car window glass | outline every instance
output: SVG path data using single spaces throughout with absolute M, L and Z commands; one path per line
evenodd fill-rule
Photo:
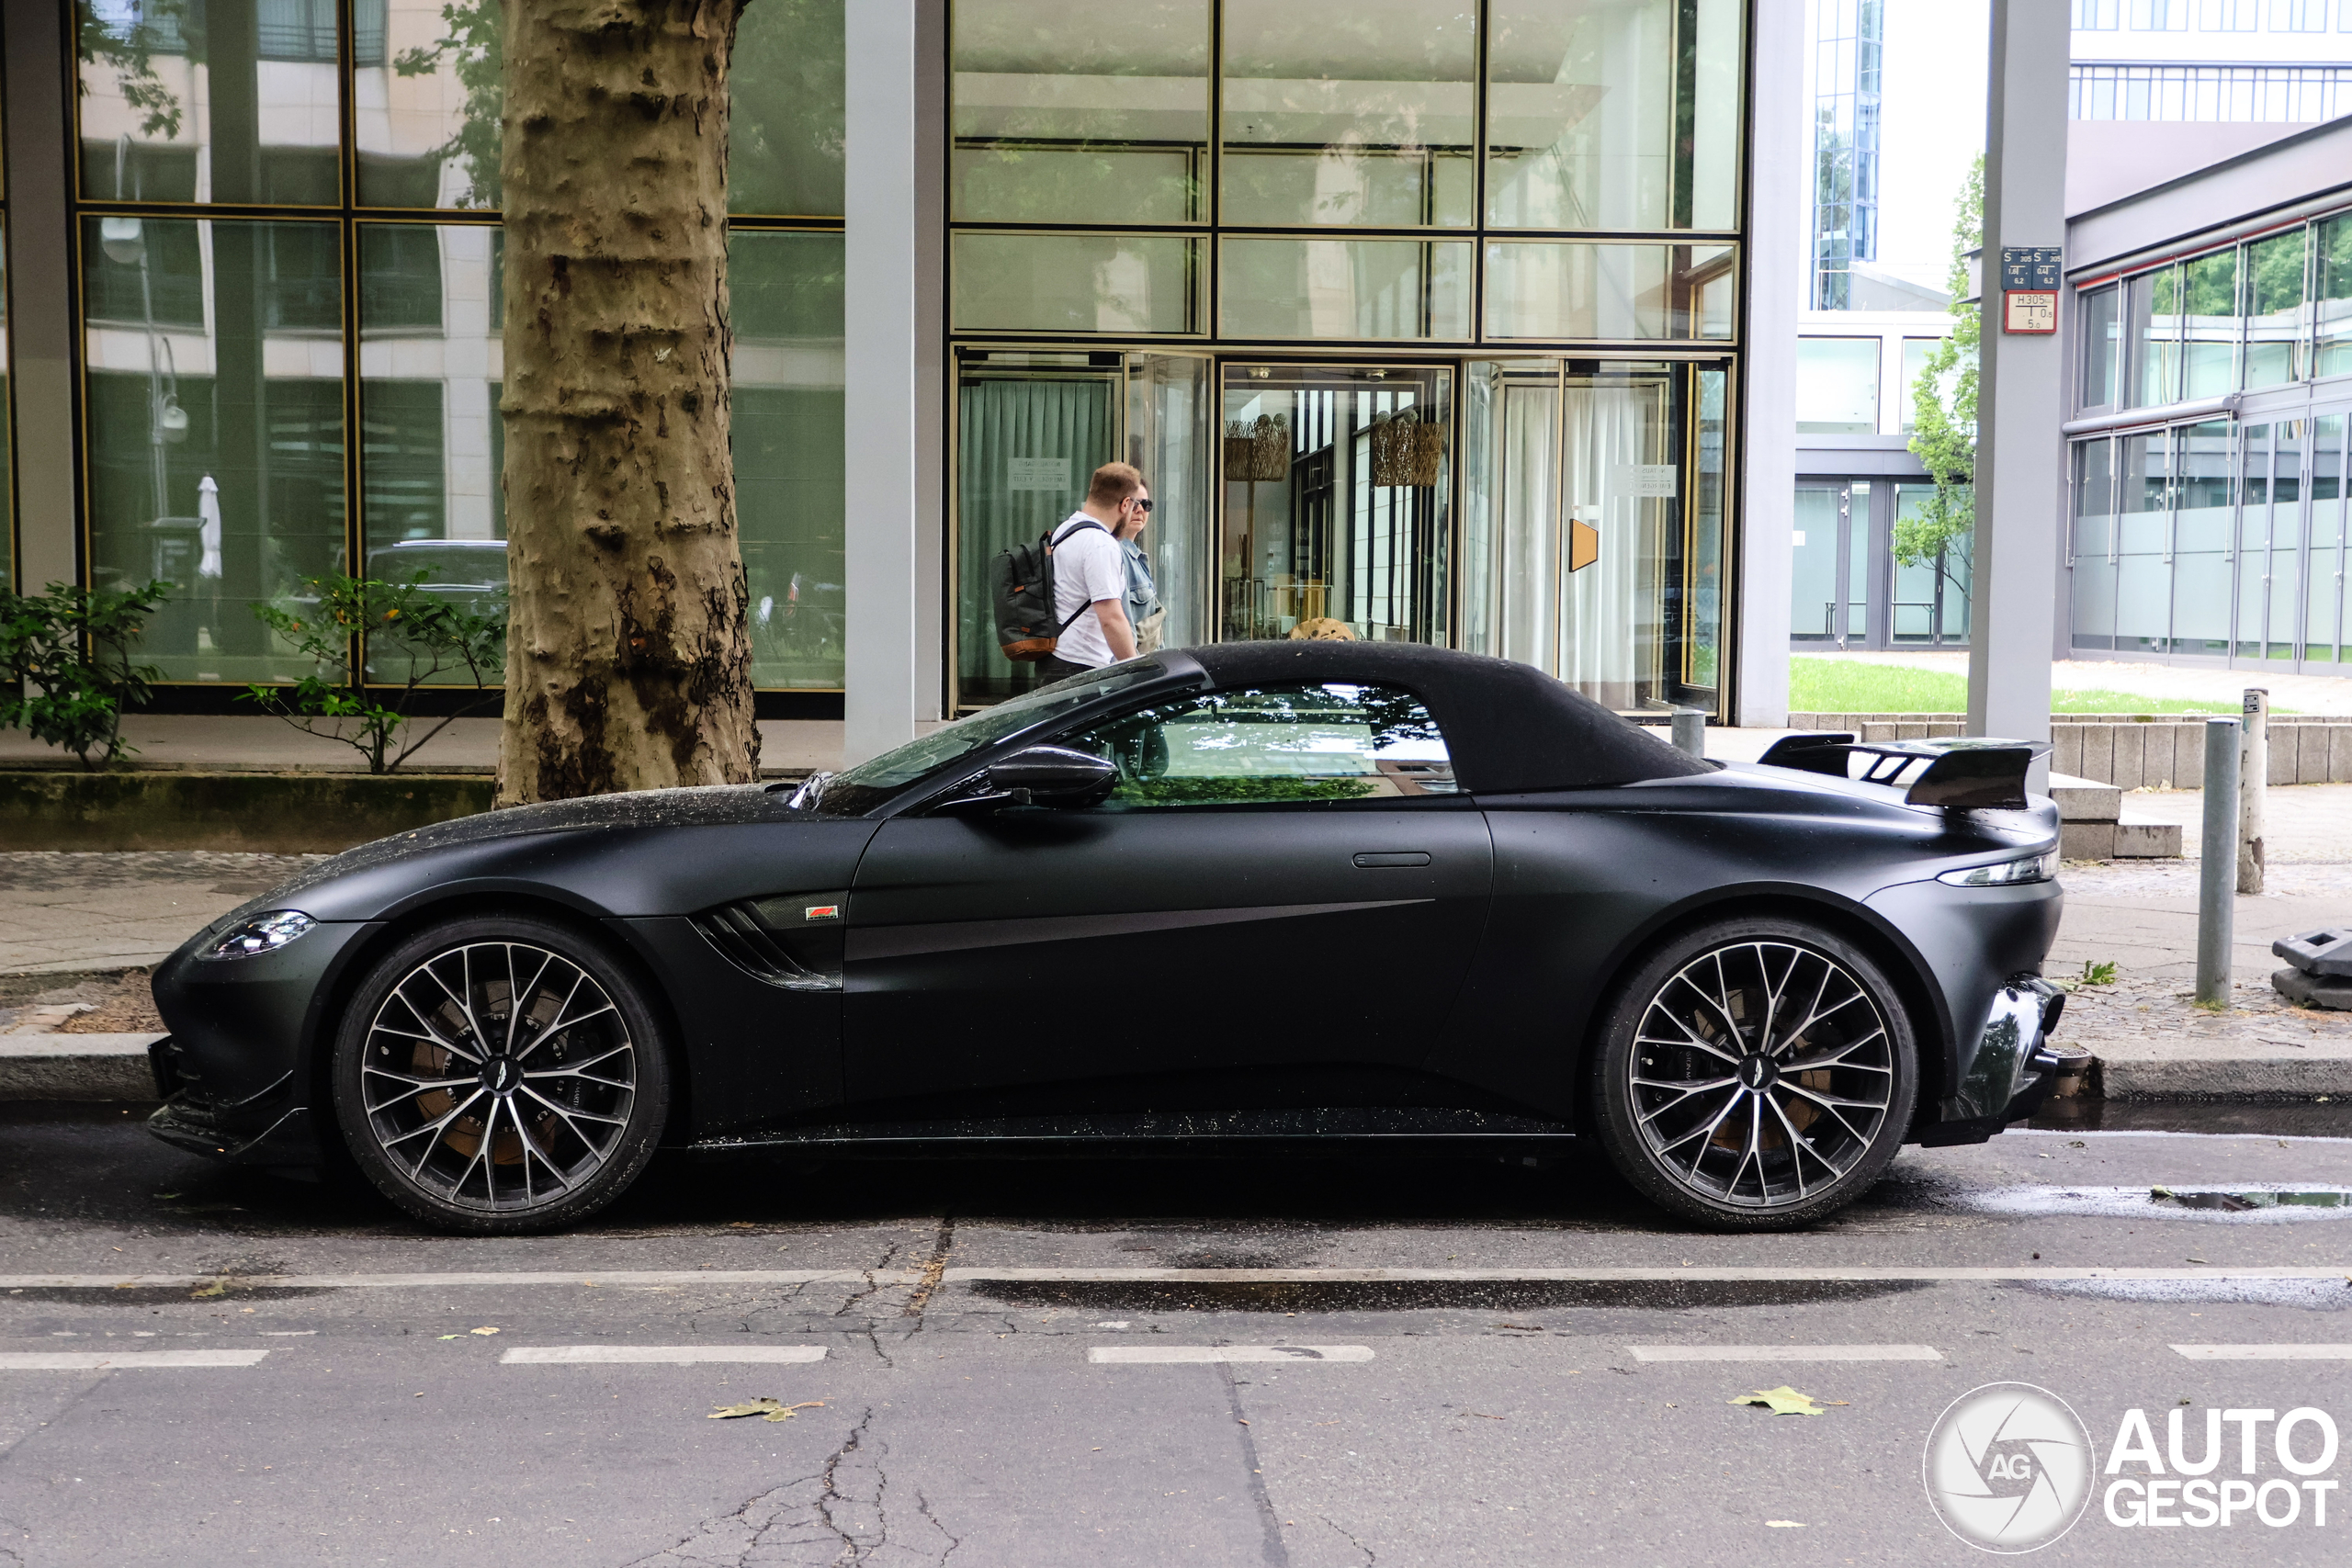
M 1446 795 L 1458 792 L 1441 728 L 1419 700 L 1407 692 L 1376 684 L 1335 683 L 1238 689 L 1190 696 L 1094 725 L 1061 742 L 1113 761 L 1120 781 L 1104 805 L 1113 810 L 1182 806 L 1318 802 Z
M 935 770 L 1026 729 L 1047 724 L 1068 710 L 1120 690 L 1167 674 L 1166 667 L 1153 659 L 1136 659 L 1046 685 L 944 727 L 892 750 L 831 776 L 820 795 L 821 810 L 828 816 L 857 815 L 888 799 L 899 789 Z

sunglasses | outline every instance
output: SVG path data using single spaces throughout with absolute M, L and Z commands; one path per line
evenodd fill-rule
M 1135 506 L 1143 513 L 1148 514 L 1153 511 L 1154 502 L 1150 499 L 1136 498 L 1129 498 L 1129 503 Z

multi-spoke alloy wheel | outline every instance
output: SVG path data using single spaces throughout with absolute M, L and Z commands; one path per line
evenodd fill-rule
M 1844 1205 L 1879 1177 L 1903 1137 L 1915 1096 L 1913 1041 L 1899 999 L 1869 957 L 1826 932 L 1760 919 L 1717 926 L 1671 944 L 1643 965 L 1612 1014 L 1597 1066 L 1599 1120 L 1611 1156 L 1631 1180 L 1667 1207 L 1725 1226 L 1752 1227 L 1802 1224 Z
M 666 1074 L 651 1021 L 627 976 L 595 945 L 560 927 L 519 919 L 462 922 L 425 933 L 382 961 L 356 998 L 337 1043 L 336 1109 L 352 1152 L 377 1185 L 413 1213 L 468 1230 L 532 1229 L 577 1218 L 616 1196 L 649 1157 L 666 1104 Z

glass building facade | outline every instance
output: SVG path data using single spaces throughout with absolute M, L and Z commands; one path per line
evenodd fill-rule
M 954 415 L 952 701 L 962 708 L 1002 699 L 1032 678 L 998 653 L 985 589 L 991 558 L 1070 513 L 1093 467 L 1120 457 L 1139 464 L 1156 490 L 1149 547 L 1173 644 L 1234 637 L 1336 637 L 1445 644 L 1535 662 L 1616 706 L 1720 705 L 1728 540 L 1726 457 L 1736 350 L 1747 15 L 1740 0 L 1308 0 L 1279 8 L 1237 3 L 960 0 L 952 8 L 948 165 Z
M 2352 658 L 2346 623 L 2345 443 L 2352 422 L 2352 210 L 2322 214 L 2077 288 L 2074 312 L 2078 413 L 2071 455 L 2073 507 L 2067 543 L 2073 648 L 2094 656 L 2224 662 L 2342 674 Z
M 1314 635 L 1436 643 L 1531 660 L 1618 707 L 1725 706 L 1732 615 L 1751 33 L 1749 0 L 949 0 L 922 7 L 942 96 L 918 156 L 937 159 L 945 412 L 936 532 L 944 586 L 940 710 L 952 713 L 1023 690 L 1035 672 L 1001 659 L 988 622 L 990 559 L 1069 513 L 1093 468 L 1116 457 L 1144 468 L 1159 505 L 1145 542 L 1168 611 L 1167 642 Z M 74 85 L 68 100 L 80 570 L 93 586 L 172 583 L 145 651 L 184 705 L 311 671 L 254 610 L 299 607 L 328 572 L 413 581 L 479 608 L 503 587 L 499 0 L 84 0 L 63 6 Z M 734 471 L 763 712 L 823 715 L 845 684 L 845 0 L 765 0 L 744 10 L 732 61 L 729 238 Z
M 413 581 L 475 607 L 493 603 L 507 577 L 500 478 L 499 4 L 483 0 L 96 0 L 76 8 L 76 209 L 82 323 L 86 570 L 99 587 L 169 580 L 175 592 L 152 623 L 147 653 L 171 683 L 288 681 L 308 667 L 252 613 L 257 604 L 299 605 L 310 579 L 332 572 Z M 779 691 L 839 691 L 842 676 L 842 0 L 770 0 L 746 12 L 734 56 L 730 245 L 738 519 L 753 606 L 754 682 Z

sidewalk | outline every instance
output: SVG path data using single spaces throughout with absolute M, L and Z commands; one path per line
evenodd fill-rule
M 364 772 L 364 761 L 355 749 L 333 739 L 305 735 L 280 719 L 266 716 L 188 716 L 130 714 L 122 721 L 123 737 L 139 750 L 134 760 L 141 767 L 241 771 L 328 770 Z M 839 720 L 759 720 L 763 775 L 839 768 L 844 725 Z M 494 716 L 455 718 L 405 765 L 403 771 L 418 773 L 492 773 L 496 770 L 501 720 Z M 76 766 L 73 758 L 17 730 L 0 731 L 0 768 Z M 420 734 L 438 720 L 419 720 Z

